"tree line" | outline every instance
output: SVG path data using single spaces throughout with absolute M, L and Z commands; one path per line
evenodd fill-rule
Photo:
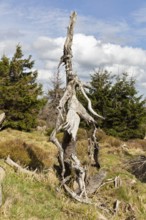
M 52 128 L 55 117 L 55 112 L 54 110 L 57 106 L 63 90 L 61 87 L 61 82 L 58 74 L 56 77 L 56 82 L 53 78 L 53 88 L 48 91 L 48 99 L 51 101 L 46 103 L 47 99 L 43 95 L 42 85 L 36 82 L 38 73 L 39 72 L 31 70 L 34 68 L 34 62 L 31 56 L 24 58 L 21 46 L 17 45 L 14 55 L 11 59 L 4 55 L 2 57 L 0 61 L 0 110 L 6 113 L 6 119 L 3 125 L 3 129 L 8 127 L 21 130 L 29 131 L 36 127 L 38 123 L 38 117 L 41 111 L 41 118 L 48 122 L 47 126 Z M 138 92 L 135 86 L 135 79 L 129 78 L 127 73 L 123 73 L 122 75 L 115 76 L 109 72 L 100 70 L 95 72 L 91 75 L 90 89 L 88 89 L 88 95 L 91 99 L 94 110 L 105 118 L 105 120 L 98 119 L 97 124 L 100 128 L 104 129 L 108 134 L 119 137 L 123 139 L 136 138 L 141 138 L 145 137 L 146 125 L 145 121 L 146 117 L 146 109 L 145 105 L 146 101 L 142 95 L 138 95 Z M 78 93 L 78 98 L 83 100 L 85 107 L 87 103 L 84 101 L 82 96 Z M 84 123 L 83 126 L 87 126 Z
M 145 108 L 146 101 L 143 96 L 138 94 L 135 85 L 135 79 L 129 78 L 127 72 L 117 76 L 112 75 L 106 71 L 99 71 L 94 73 L 91 77 L 91 84 L 92 88 L 89 92 L 89 96 L 92 101 L 94 109 L 105 117 L 105 120 L 100 121 L 99 124 L 108 134 L 119 137 L 123 139 L 136 138 L 142 138 L 145 136 L 146 122 L 145 123 L 146 115 L 146 106 Z

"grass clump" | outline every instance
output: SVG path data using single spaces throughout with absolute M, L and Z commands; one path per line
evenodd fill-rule
M 85 129 L 81 128 L 79 128 L 78 131 L 77 135 L 77 139 L 78 141 L 81 140 L 86 140 L 88 138 L 87 133 L 87 131 Z
M 9 155 L 14 161 L 19 161 L 23 164 L 21 165 L 28 165 L 31 161 L 31 160 L 28 153 L 25 148 L 25 144 L 22 140 L 18 139 L 14 139 L 16 140 L 8 140 L 7 142 L 7 140 L 0 143 L 0 156 L 1 160 L 2 158 L 6 159 Z
M 39 147 L 33 144 L 28 144 L 24 141 L 16 138 L 17 139 L 9 140 L 7 142 L 7 140 L 0 143 L 0 158 L 4 158 L 5 159 L 9 156 L 15 161 L 21 164 L 21 165 L 29 167 L 30 169 L 34 169 L 41 170 L 44 168 L 46 168 L 50 167 L 53 163 L 53 159 L 49 152 L 44 149 L 43 150 Z
M 0 158 L 2 159 L 6 159 L 8 155 L 16 162 L 23 166 L 27 166 L 28 168 L 33 169 L 41 170 L 45 168 L 49 168 L 52 167 L 57 160 L 57 149 L 52 143 L 48 141 L 48 136 L 47 138 L 44 134 L 37 132 L 30 132 L 30 133 L 18 131 L 17 130 L 7 129 L 8 130 L 1 131 L 0 134 L 1 139 L 0 146 Z

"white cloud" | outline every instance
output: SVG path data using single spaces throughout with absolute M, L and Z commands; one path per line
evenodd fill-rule
M 141 66 L 145 66 L 146 64 L 146 51 L 139 48 L 126 47 L 122 47 L 119 45 L 108 43 L 104 43 L 100 41 L 96 40 L 96 38 L 92 36 L 88 36 L 81 34 L 77 35 L 75 35 L 74 40 L 74 59 L 78 62 L 83 66 L 88 66 L 88 67 L 92 66 L 92 68 L 99 66 L 103 66 L 111 64 L 123 65 L 134 66 L 140 65 Z
M 145 40 L 146 32 L 146 28 L 139 25 L 140 24 L 145 24 L 146 20 L 146 7 L 138 10 L 132 14 L 133 23 L 129 23 L 127 19 L 109 20 L 101 19 L 89 16 L 79 15 L 77 17 L 73 46 L 73 66 L 75 71 L 82 79 L 89 80 L 89 75 L 96 69 L 101 68 L 105 68 L 115 73 L 128 72 L 131 76 L 135 77 L 142 89 L 146 88 L 145 82 L 146 80 L 146 51 L 143 49 L 127 46 L 120 46 L 128 44 L 130 45 L 134 42 L 139 42 L 140 39 Z M 34 5 L 25 1 L 15 5 L 15 8 L 12 1 L 8 1 L 7 3 L 3 0 L 0 3 L 0 54 L 3 55 L 4 53 L 9 56 L 14 53 L 17 44 L 20 43 L 25 54 L 32 54 L 36 62 L 36 67 L 39 72 L 38 80 L 44 84 L 47 88 L 48 79 L 56 70 L 61 56 L 63 52 L 64 37 L 56 37 L 59 36 L 65 36 L 69 19 L 70 12 L 66 10 L 61 10 L 61 9 L 45 7 L 41 5 Z M 63 66 L 61 70 L 63 73 Z
M 142 49 L 138 48 L 128 47 L 123 47 L 119 45 L 108 43 L 104 43 L 98 40 L 93 36 L 89 36 L 81 34 L 75 34 L 73 42 L 73 66 L 74 70 L 81 78 L 89 81 L 90 73 L 93 73 L 94 70 L 100 68 L 106 69 L 111 72 L 115 74 L 120 74 L 126 71 L 128 74 L 136 79 L 137 83 L 143 87 L 146 85 L 141 83 L 146 81 L 146 51 Z M 48 73 L 52 74 L 57 71 L 57 67 L 61 56 L 63 52 L 63 45 L 66 38 L 54 38 L 40 37 L 33 45 L 38 57 L 38 59 L 42 61 L 42 66 L 45 67 L 41 70 L 39 70 L 40 74 L 39 79 L 48 79 L 49 75 Z
M 46 59 L 47 59 L 47 61 L 49 56 L 49 60 L 58 60 L 61 55 L 63 48 L 64 38 L 54 38 L 44 37 L 40 37 L 34 42 L 33 46 L 34 48 L 37 52 L 40 58 L 45 60 Z

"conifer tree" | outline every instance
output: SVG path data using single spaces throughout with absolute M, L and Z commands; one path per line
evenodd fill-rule
M 42 89 L 41 85 L 37 84 L 36 81 L 37 75 L 37 71 L 31 71 L 34 65 L 34 61 L 31 60 L 31 56 L 24 58 L 23 55 L 22 50 L 20 45 L 17 45 L 16 50 L 11 60 L 5 56 L 2 57 L 0 61 L 0 109 L 6 113 L 6 119 L 3 127 L 9 127 L 22 130 L 27 130 L 28 132 L 32 128 L 36 126 L 38 113 L 43 104 L 43 99 L 39 99 L 38 96 L 42 95 Z
M 111 89 L 111 104 L 108 116 L 107 122 L 106 124 L 108 129 L 108 133 L 125 139 L 134 138 L 143 138 L 145 134 L 145 131 L 142 126 L 145 120 L 146 116 L 145 105 L 145 101 L 142 96 L 143 95 L 138 95 L 138 91 L 136 89 L 135 84 L 135 80 L 132 78 L 128 78 L 128 74 L 127 73 L 123 73 L 121 77 L 116 77 L 116 80 L 114 84 Z
M 111 91 L 112 81 L 114 77 L 115 76 L 111 76 L 107 71 L 102 71 L 100 70 L 91 75 L 91 88 L 89 92 L 90 99 L 92 100 L 92 104 L 94 109 L 98 111 L 96 112 L 104 116 L 103 117 L 107 118 L 107 115 L 109 111 L 108 109 L 110 105 L 111 100 L 110 96 L 111 94 L 110 89 Z M 100 127 L 104 127 L 104 125 L 106 122 L 106 120 L 100 120 L 99 118 L 98 123 L 98 124 Z
M 94 108 L 97 109 L 98 113 L 104 116 L 106 118 L 103 122 L 98 121 L 99 126 L 105 130 L 109 134 L 120 137 L 124 139 L 135 138 L 143 138 L 145 134 L 144 126 L 143 126 L 146 116 L 145 101 L 142 96 L 138 95 L 138 93 L 135 87 L 135 79 L 129 79 L 127 74 L 123 72 L 122 76 L 111 76 L 111 74 L 106 71 L 102 72 L 100 71 L 95 73 L 91 77 L 91 82 L 92 90 L 90 90 L 90 95 Z

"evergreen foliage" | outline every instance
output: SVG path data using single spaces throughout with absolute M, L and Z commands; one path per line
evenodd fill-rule
M 38 113 L 43 104 L 43 99 L 39 99 L 38 96 L 42 94 L 42 89 L 41 85 L 37 84 L 36 81 L 37 75 L 37 71 L 31 71 L 34 65 L 34 61 L 31 60 L 31 56 L 25 59 L 23 56 L 22 50 L 20 45 L 17 45 L 16 50 L 11 60 L 5 56 L 2 57 L 0 61 L 0 109 L 6 113 L 6 120 L 4 123 L 4 127 L 9 127 L 17 129 L 29 131 L 32 128 L 36 126 Z
M 145 130 L 143 125 L 146 117 L 145 100 L 141 99 L 144 97 L 138 95 L 138 93 L 135 87 L 135 80 L 131 78 L 129 79 L 127 74 L 123 72 L 122 76 L 111 76 L 111 74 L 106 71 L 103 72 L 99 71 L 94 73 L 91 77 L 92 81 L 91 82 L 92 90 L 88 91 L 93 104 L 94 109 L 100 114 L 104 116 L 106 120 L 98 122 L 99 126 L 104 129 L 107 133 L 111 135 L 120 137 L 126 140 L 130 138 L 143 138 L 145 134 Z
M 113 76 L 112 76 L 106 71 L 97 71 L 99 72 L 95 72 L 92 76 L 91 74 L 91 85 L 92 89 L 89 92 L 89 96 L 92 101 L 93 108 L 97 111 L 97 113 L 107 118 L 107 115 L 109 111 L 109 108 L 111 100 L 110 95 L 111 97 L 111 88 L 112 84 Z M 98 124 L 100 125 L 98 126 L 103 126 L 104 122 L 105 123 L 107 122 L 99 119 Z

